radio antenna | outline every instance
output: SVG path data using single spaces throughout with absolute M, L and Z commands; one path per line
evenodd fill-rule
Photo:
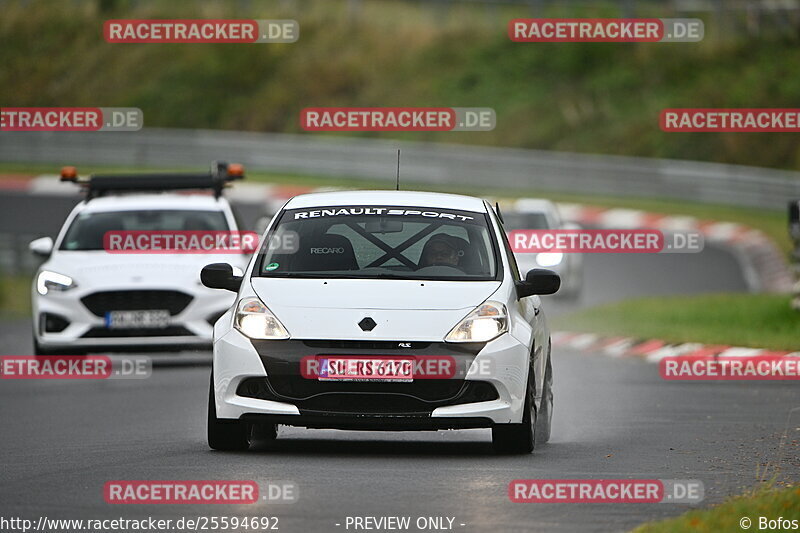
M 401 151 L 399 148 L 397 151 L 397 159 L 396 180 L 396 190 L 399 191 L 400 177 L 400 157 Z

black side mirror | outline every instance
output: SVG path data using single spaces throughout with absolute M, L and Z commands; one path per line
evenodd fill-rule
M 222 289 L 234 292 L 238 292 L 244 277 L 234 275 L 232 265 L 225 263 L 214 263 L 206 266 L 201 270 L 200 277 L 202 284 L 207 287 L 214 289 Z
M 533 295 L 541 295 L 554 294 L 559 290 L 561 283 L 560 276 L 551 270 L 543 269 L 532 269 L 527 274 L 525 280 L 516 284 L 518 297 L 519 299 Z

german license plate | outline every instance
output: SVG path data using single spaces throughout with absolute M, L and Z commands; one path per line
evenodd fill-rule
M 413 382 L 414 360 L 409 358 L 344 357 L 318 357 L 319 371 L 318 380 L 323 381 L 401 382 Z
M 170 314 L 168 310 L 133 310 L 131 311 L 114 311 L 106 312 L 105 317 L 105 326 L 110 329 L 158 329 L 168 327 L 170 320 Z

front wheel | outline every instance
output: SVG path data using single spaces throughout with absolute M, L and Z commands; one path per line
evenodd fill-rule
M 224 451 L 244 451 L 248 449 L 250 445 L 249 434 L 247 424 L 239 420 L 226 420 L 217 418 L 213 383 L 213 375 L 209 387 L 209 393 L 207 423 L 207 438 L 208 444 L 212 449 Z
M 33 351 L 35 356 L 43 356 L 54 355 L 54 352 L 45 349 L 41 347 L 37 341 L 35 335 L 33 338 Z
M 33 352 L 35 356 L 53 356 L 57 355 L 62 356 L 81 356 L 87 354 L 86 350 L 78 349 L 58 349 L 56 350 L 43 348 L 38 342 L 35 336 L 33 338 Z
M 551 434 L 553 410 L 553 386 L 552 367 L 550 358 L 548 356 L 543 387 L 543 393 L 537 418 L 536 439 L 536 444 L 544 444 L 548 442 Z
M 534 405 L 533 390 L 531 383 L 533 378 L 531 370 L 527 389 L 522 422 L 518 424 L 499 424 L 492 427 L 492 441 L 495 452 L 502 454 L 529 454 L 533 452 L 536 440 L 536 410 Z

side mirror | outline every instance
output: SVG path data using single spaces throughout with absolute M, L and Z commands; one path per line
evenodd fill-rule
M 527 274 L 525 280 L 516 284 L 518 297 L 519 299 L 533 295 L 544 295 L 556 293 L 559 289 L 561 284 L 561 280 L 558 274 L 550 270 L 544 269 L 532 269 Z
M 202 284 L 208 288 L 228 290 L 234 292 L 238 292 L 244 277 L 234 275 L 232 265 L 225 263 L 214 263 L 206 266 L 201 270 L 200 277 Z
M 44 258 L 48 258 L 51 254 L 53 249 L 54 243 L 53 239 L 50 237 L 43 237 L 34 240 L 29 243 L 29 250 L 35 255 Z

